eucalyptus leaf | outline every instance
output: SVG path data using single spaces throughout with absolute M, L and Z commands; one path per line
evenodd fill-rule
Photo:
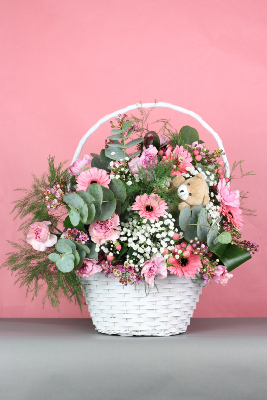
M 60 239 L 56 244 L 55 246 L 57 251 L 61 253 L 73 254 L 72 253 L 72 248 L 69 244 L 64 241 L 64 239 Z
M 77 242 L 75 243 L 78 251 L 82 251 L 82 250 L 86 252 L 88 254 L 90 254 L 90 250 L 87 245 Z
M 144 140 L 144 138 L 137 138 L 139 139 L 135 139 L 127 143 L 125 146 L 126 149 L 130 147 L 135 146 L 138 144 L 142 143 Z
M 68 255 L 64 255 L 61 257 L 56 261 L 56 265 L 59 270 L 64 273 L 67 273 L 73 270 L 74 266 L 74 255 L 72 254 L 66 254 Z
M 86 224 L 87 225 L 91 224 L 94 218 L 96 213 L 96 209 L 94 204 L 92 204 L 88 206 L 88 215 L 87 219 Z
M 83 207 L 84 203 L 83 199 L 78 195 L 75 193 L 69 193 L 65 195 L 64 194 L 63 200 L 66 204 L 76 209 Z
M 56 262 L 60 257 L 60 255 L 56 253 L 52 253 L 48 255 L 49 260 L 53 261 L 51 262 Z
M 127 121 L 123 124 L 122 131 L 123 133 L 127 131 L 133 124 L 133 122 L 131 121 Z
M 185 231 L 187 226 L 187 222 L 188 220 L 191 216 L 191 211 L 189 206 L 185 206 L 180 212 L 179 219 L 179 225 L 183 232 L 184 231 Z
M 96 245 L 96 244 L 92 242 L 88 244 L 88 246 L 90 250 L 90 259 L 94 259 L 98 261 L 98 252 L 95 251 Z
M 120 140 L 124 139 L 124 135 L 120 134 L 116 134 L 118 135 L 108 136 L 107 138 L 113 141 L 114 140 Z
M 126 187 L 124 183 L 119 179 L 112 179 L 109 185 L 110 190 L 113 192 L 115 198 L 121 202 L 124 202 L 126 199 Z
M 105 149 L 105 155 L 111 159 L 117 161 L 124 160 L 124 158 L 128 156 L 122 149 L 118 148 L 109 147 Z
M 80 218 L 83 223 L 86 223 L 87 222 L 88 214 L 88 208 L 87 204 L 83 204 L 85 205 L 80 209 L 79 208 Z
M 105 202 L 114 200 L 114 194 L 111 190 L 104 187 L 102 187 L 103 193 L 103 199 L 102 203 Z
M 99 155 L 95 153 L 90 153 L 90 154 L 92 157 L 100 159 L 100 155 Z
M 81 268 L 82 265 L 86 255 L 86 252 L 83 250 L 78 250 L 79 256 L 79 261 L 78 265 L 76 265 L 74 269 L 77 270 L 80 268 Z M 90 256 L 91 258 L 91 255 Z
M 123 144 L 119 143 L 107 143 L 108 146 L 112 148 L 118 148 L 123 149 L 125 147 L 126 149 L 126 145 L 124 146 Z
M 112 129 L 111 132 L 113 134 L 118 134 L 122 133 L 122 130 L 118 129 Z
M 86 191 L 82 191 L 84 190 L 80 191 L 77 191 L 77 194 L 82 198 L 85 203 L 89 205 L 95 202 L 95 198 L 90 194 Z
M 80 256 L 78 251 L 76 249 L 73 253 L 74 257 L 74 267 L 77 267 L 79 264 L 80 260 Z
M 96 183 L 91 183 L 93 184 L 90 184 L 86 191 L 87 192 L 92 196 L 94 197 L 96 203 L 100 203 L 101 204 L 103 199 L 103 195 L 102 186 Z
M 208 221 L 208 213 L 206 209 L 204 208 L 202 208 L 198 216 L 197 229 L 197 234 L 198 240 L 202 242 L 206 242 L 207 240 L 207 235 L 210 228 L 210 225 Z
M 105 221 L 110 218 L 115 211 L 116 207 L 116 201 L 115 199 L 110 201 L 104 202 L 102 204 L 102 210 L 101 215 L 99 219 L 101 221 Z
M 100 159 L 96 158 L 93 158 L 91 162 L 91 167 L 95 167 L 99 169 L 104 169 L 102 170 L 109 171 L 110 169 L 110 168 L 107 164 L 103 163 Z
M 102 204 L 96 203 L 95 204 L 95 215 L 93 219 L 90 223 L 91 224 L 95 222 L 100 219 L 101 214 L 102 210 Z
M 220 222 L 221 218 L 220 218 L 215 221 L 215 222 L 211 227 L 207 235 L 207 243 L 208 247 L 211 247 L 214 243 L 214 242 L 217 237 L 219 233 L 220 227 Z
M 129 158 L 130 159 L 131 159 L 137 156 L 141 153 L 141 150 L 139 150 L 134 153 L 128 156 Z
M 196 129 L 193 128 L 189 126 L 185 126 L 183 127 L 182 127 L 179 133 L 179 135 L 186 144 L 190 144 L 190 145 L 194 142 L 199 140 L 199 135 Z
M 227 244 L 231 243 L 232 239 L 232 237 L 230 233 L 230 232 L 223 231 L 218 237 L 217 239 L 219 243 L 223 244 Z
M 105 149 L 102 149 L 100 153 L 100 158 L 101 162 L 107 165 L 109 165 L 109 164 L 111 160 L 110 158 L 106 156 L 105 151 Z
M 187 221 L 187 224 L 186 229 L 184 232 L 184 236 L 185 240 L 189 242 L 190 240 L 194 240 L 194 239 L 197 235 L 197 219 L 190 217 L 189 217 Z
M 200 205 L 198 206 L 194 206 L 194 208 L 192 210 L 192 217 L 197 219 L 201 210 L 205 207 L 204 205 Z
M 71 224 L 75 227 L 79 224 L 80 220 L 80 216 L 78 211 L 76 209 L 69 207 L 68 208 L 68 212 Z
M 58 243 L 61 242 L 59 243 L 64 243 L 71 247 L 73 253 L 76 249 L 75 242 L 71 240 L 66 238 L 61 238 L 63 239 L 60 239 Z
M 64 227 L 67 229 L 73 229 L 74 227 L 74 225 L 71 223 L 70 218 L 71 217 L 67 216 L 64 221 Z M 80 223 L 79 221 L 78 225 L 75 226 L 78 230 L 84 231 L 84 226 L 81 221 Z

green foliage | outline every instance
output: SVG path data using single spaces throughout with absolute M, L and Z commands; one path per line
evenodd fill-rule
M 198 217 L 197 228 L 197 236 L 200 242 L 206 242 L 207 240 L 207 235 L 210 228 L 210 225 L 208 221 L 208 213 L 206 209 L 204 208 L 202 208 L 199 213 Z
M 56 167 L 54 163 L 54 157 L 49 156 L 48 161 L 48 172 L 43 174 L 40 179 L 33 175 L 33 183 L 30 189 L 16 189 L 25 195 L 21 199 L 14 201 L 15 206 L 12 211 L 16 214 L 15 219 L 18 217 L 22 219 L 28 217 L 20 226 L 19 230 L 27 231 L 31 224 L 36 221 L 50 221 L 53 227 L 57 227 L 59 216 L 56 217 L 48 212 L 47 206 L 45 200 L 44 192 L 59 182 L 66 186 L 68 177 L 68 169 L 64 169 L 64 163 L 61 163 Z
M 31 295 L 33 300 L 40 292 L 44 294 L 43 305 L 48 300 L 54 308 L 59 309 L 59 305 L 61 297 L 66 297 L 69 301 L 73 301 L 82 309 L 82 294 L 80 284 L 74 271 L 64 274 L 58 269 L 53 261 L 51 261 L 51 257 L 55 259 L 56 255 L 55 253 L 51 253 L 50 249 L 44 252 L 38 252 L 35 250 L 23 240 L 18 243 L 11 243 L 14 247 L 14 251 L 7 254 L 8 258 L 2 267 L 7 267 L 16 277 L 16 283 L 20 283 L 20 286 L 25 286 L 27 295 Z
M 232 237 L 230 233 L 225 231 L 221 232 L 217 239 L 219 243 L 224 244 L 226 244 L 231 243 L 232 239 Z
M 189 126 L 183 126 L 180 130 L 179 135 L 183 142 L 190 145 L 194 142 L 199 140 L 199 135 L 196 129 L 193 128 Z
M 238 245 L 229 244 L 226 248 L 223 254 L 220 258 L 223 263 L 226 267 L 228 271 L 229 272 L 236 268 L 237 267 L 251 258 L 251 257 L 250 253 L 245 250 L 241 249 Z
M 128 156 L 122 149 L 115 147 L 117 148 L 111 147 L 109 147 L 105 149 L 105 155 L 113 160 L 118 160 L 116 161 L 124 160 L 124 158 Z
M 110 191 L 111 189 L 114 194 L 114 197 L 118 200 L 122 202 L 124 202 L 126 199 L 126 187 L 124 183 L 119 179 L 112 179 L 109 185 Z

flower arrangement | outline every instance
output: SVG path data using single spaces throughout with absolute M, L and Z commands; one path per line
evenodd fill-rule
M 232 176 L 226 177 L 221 150 L 210 151 L 200 139 L 197 131 L 193 127 L 183 126 L 178 133 L 164 123 L 165 136 L 152 131 L 146 131 L 138 118 L 129 119 L 125 113 L 111 122 L 111 135 L 107 137 L 104 149 L 98 154 L 85 155 L 83 159 L 78 159 L 68 168 L 64 168 L 64 163 L 55 168 L 54 158 L 49 157 L 49 172 L 40 179 L 35 178 L 32 188 L 25 191 L 25 196 L 16 202 L 14 209 L 21 218 L 29 217 L 21 226 L 27 238 L 16 245 L 16 251 L 9 254 L 5 265 L 16 273 L 21 282 L 34 297 L 45 282 L 47 286 L 45 298 L 49 299 L 53 306 L 58 306 L 61 294 L 81 305 L 81 292 L 79 278 L 89 277 L 96 273 L 102 273 L 111 279 L 117 279 L 123 285 L 137 285 L 143 281 L 147 289 L 155 286 L 155 278 L 164 279 L 171 274 L 188 278 L 196 277 L 206 283 L 213 282 L 225 285 L 232 276 L 231 271 L 250 258 L 258 249 L 257 244 L 241 239 L 241 230 L 243 223 L 240 192 L 230 188 Z

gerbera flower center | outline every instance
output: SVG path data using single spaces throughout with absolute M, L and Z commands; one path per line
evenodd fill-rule
M 153 212 L 154 208 L 150 205 L 147 205 L 145 208 L 145 210 L 149 212 Z
M 180 261 L 180 265 L 183 267 L 185 267 L 188 263 L 188 258 L 184 257 L 181 257 Z
M 95 180 L 93 180 L 92 179 L 91 184 L 94 183 L 99 183 Z

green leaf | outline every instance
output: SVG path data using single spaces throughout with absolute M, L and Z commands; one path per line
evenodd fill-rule
M 118 134 L 122 133 L 122 130 L 118 129 L 112 129 L 111 132 L 113 134 Z
M 78 211 L 76 209 L 69 207 L 68 210 L 68 212 L 70 219 L 71 224 L 75 227 L 79 224 L 80 220 L 80 216 Z
M 128 248 L 128 247 L 124 242 L 123 244 L 119 254 L 119 258 L 121 258 L 121 256 L 125 254 L 127 252 Z
M 124 160 L 124 158 L 128 156 L 126 152 L 125 154 L 124 151 L 122 149 L 118 148 L 109 147 L 105 149 L 105 155 L 111 159 L 117 161 Z
M 95 251 L 96 244 L 92 242 L 88 244 L 88 246 L 90 249 L 90 259 L 93 259 L 98 260 L 98 252 Z
M 185 231 L 184 232 L 184 237 L 189 243 L 189 241 L 194 239 L 197 235 L 197 219 L 190 217 L 189 218 L 187 221 L 187 226 Z
M 56 244 L 56 246 L 55 246 L 57 251 L 61 253 L 73 254 L 72 253 L 72 248 L 69 244 L 64 241 L 64 239 L 60 239 Z
M 110 169 L 108 165 L 104 163 L 99 159 L 97 158 L 93 158 L 91 162 L 91 167 L 97 167 L 95 168 L 106 170 L 104 171 L 109 171 L 109 169 Z
M 114 149 L 114 148 L 118 148 L 123 149 L 124 147 L 124 145 L 119 143 L 107 143 L 108 146 Z M 126 144 L 125 147 L 126 149 Z
M 81 221 L 85 224 L 87 222 L 88 214 L 88 208 L 87 204 L 83 204 L 85 205 L 80 209 L 79 208 L 80 217 Z
M 142 143 L 144 140 L 144 138 L 137 138 L 139 139 L 135 139 L 127 143 L 125 146 L 126 149 L 130 147 L 135 146 L 138 144 Z
M 110 218 L 115 211 L 116 207 L 116 201 L 115 199 L 107 202 L 103 202 L 102 205 L 102 210 L 101 215 L 99 219 L 101 221 L 105 221 Z
M 60 239 L 58 243 L 61 242 L 59 243 L 64 243 L 71 247 L 73 253 L 76 249 L 75 242 L 69 239 L 63 238 L 61 239 Z
M 90 154 L 93 158 L 97 158 L 100 159 L 100 155 L 99 155 L 95 153 L 90 153 Z
M 211 227 L 207 235 L 207 243 L 208 247 L 209 247 L 213 246 L 214 242 L 214 241 L 217 237 L 219 233 L 220 228 L 220 224 L 221 218 L 220 218 L 215 221 L 215 222 Z
M 124 139 L 124 135 L 120 134 L 116 134 L 116 135 L 106 137 L 109 139 L 113 141 L 114 140 L 120 140 Z
M 109 165 L 111 160 L 110 159 L 110 158 L 106 156 L 105 151 L 105 149 L 102 149 L 100 153 L 100 158 L 101 162 L 107 165 Z
M 213 244 L 213 245 L 209 247 L 209 250 L 216 255 L 221 259 L 222 256 L 224 252 L 228 245 L 226 244 L 222 244 L 218 242 L 219 243 Z
M 86 191 L 77 191 L 77 194 L 82 198 L 85 203 L 89 205 L 95 202 L 95 198 Z
M 179 224 L 182 231 L 185 231 L 186 229 L 188 219 L 191 217 L 191 211 L 189 206 L 185 206 L 180 212 L 179 219 Z
M 80 260 L 79 261 L 78 265 L 76 265 L 74 269 L 77 270 L 80 268 L 81 268 L 82 265 L 86 255 L 86 252 L 84 250 L 80 250 L 78 251 Z
M 108 202 L 114 200 L 114 195 L 112 191 L 111 190 L 104 187 L 102 187 L 103 193 L 103 199 L 102 203 L 104 202 Z
M 71 223 L 70 218 L 71 217 L 67 216 L 64 221 L 64 227 L 67 229 L 73 229 L 74 227 L 74 225 Z M 84 231 L 84 229 L 85 229 L 83 224 L 81 223 L 83 222 L 79 222 L 77 226 L 75 226 L 78 230 Z
M 84 251 L 88 254 L 90 254 L 90 250 L 87 245 L 77 242 L 75 242 L 76 246 L 78 251 L 82 251 L 82 250 Z
M 64 195 L 63 199 L 65 203 L 74 208 L 78 209 L 82 207 L 83 207 L 84 203 L 83 199 L 78 195 L 75 193 L 69 193 L 65 195 Z
M 183 141 L 187 144 L 191 144 L 195 141 L 198 141 L 199 139 L 199 135 L 196 129 L 193 128 L 189 126 L 186 126 L 182 127 L 179 133 L 179 134 Z
M 121 202 L 124 202 L 126 199 L 126 187 L 124 183 L 119 179 L 112 179 L 109 185 L 110 190 L 113 192 L 115 198 Z
M 223 254 L 220 259 L 226 267 L 228 272 L 232 271 L 234 269 L 251 258 L 251 257 L 250 253 L 245 250 L 242 249 L 236 245 L 233 245 L 229 244 L 225 250 Z
M 206 242 L 207 240 L 207 235 L 210 228 L 210 225 L 208 221 L 208 213 L 206 209 L 204 208 L 202 208 L 198 216 L 197 229 L 197 236 L 200 242 Z
M 100 219 L 101 214 L 102 210 L 102 204 L 96 203 L 95 206 L 95 215 L 93 219 L 90 223 L 91 224 L 95 222 Z
M 56 262 L 60 257 L 60 255 L 56 253 L 52 253 L 48 255 L 49 260 L 53 261 L 51 262 Z
M 218 237 L 217 239 L 219 243 L 226 244 L 231 243 L 232 239 L 232 237 L 230 233 L 230 232 L 223 231 Z
M 94 204 L 92 204 L 88 206 L 88 215 L 87 219 L 86 224 L 87 225 L 91 224 L 94 218 L 96 213 L 96 209 Z
M 122 130 L 123 134 L 125 132 L 132 126 L 133 122 L 131 121 L 126 121 L 123 125 Z
M 74 257 L 74 267 L 77 267 L 79 264 L 80 260 L 80 256 L 78 251 L 76 249 L 73 253 Z
M 192 217 L 197 219 L 201 210 L 206 206 L 202 205 L 199 205 L 201 206 L 194 206 L 194 208 L 192 210 Z
M 66 273 L 72 271 L 74 267 L 74 255 L 72 254 L 68 254 L 61 257 L 56 261 L 56 265 L 58 269 L 64 273 Z
M 128 155 L 129 159 L 133 158 L 137 156 L 141 153 L 141 150 L 138 150 L 138 151 L 130 155 Z
M 100 203 L 101 204 L 103 199 L 103 195 L 102 186 L 96 183 L 91 183 L 93 184 L 90 184 L 86 191 L 91 195 L 94 197 L 96 203 Z
M 127 139 L 134 131 L 133 127 L 132 129 L 129 130 L 126 136 Z
M 122 207 L 121 206 L 121 202 L 117 200 L 117 202 L 115 212 L 118 216 L 119 215 L 121 214 Z

